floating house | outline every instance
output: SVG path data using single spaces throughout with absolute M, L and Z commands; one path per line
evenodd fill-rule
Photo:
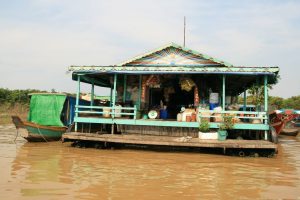
M 194 145 L 208 147 L 238 147 L 242 149 L 243 145 L 238 145 L 240 140 L 234 140 L 243 138 L 242 144 L 250 148 L 277 148 L 270 142 L 271 130 L 268 119 L 268 84 L 276 83 L 279 71 L 279 67 L 253 67 L 235 66 L 231 64 L 176 44 L 172 43 L 119 64 L 107 66 L 72 66 L 68 68 L 72 73 L 72 79 L 77 82 L 77 100 L 75 121 L 75 132 L 65 134 L 64 139 L 75 140 L 79 139 L 138 144 L 169 145 L 181 146 L 173 139 L 185 137 Z M 108 105 L 98 105 L 92 98 L 89 106 L 79 104 L 80 90 L 82 81 L 91 85 L 91 93 L 93 98 L 95 86 L 111 88 L 111 99 Z M 210 130 L 215 130 L 219 129 L 225 118 L 230 116 L 234 124 L 228 132 L 228 140 L 221 142 L 211 140 L 207 142 L 198 138 L 199 126 L 203 121 L 208 122 Z M 260 109 L 248 109 L 246 102 L 247 89 L 251 88 L 253 85 L 262 86 L 264 93 L 264 102 Z M 237 97 L 244 93 L 244 103 L 242 107 L 238 107 Z M 137 141 L 136 135 L 143 137 L 143 141 Z M 92 140 L 86 133 L 93 134 Z M 183 139 L 187 145 L 187 141 Z

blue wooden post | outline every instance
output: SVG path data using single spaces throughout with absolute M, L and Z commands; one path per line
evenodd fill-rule
M 222 79 L 222 107 L 224 112 L 225 110 L 225 94 L 226 96 L 225 91 L 225 85 L 226 84 L 225 80 L 226 82 L 225 77 L 226 79 L 225 74 L 223 74 Z
M 256 76 L 256 88 L 257 86 L 256 97 L 255 97 L 258 101 L 259 96 L 258 98 L 259 86 L 260 86 L 259 82 L 259 78 L 260 77 Z M 261 105 L 262 107 L 261 103 L 259 106 L 258 103 L 256 103 L 255 110 L 257 111 L 261 111 Z
M 134 120 L 136 120 L 137 110 L 136 105 L 134 105 Z
M 247 99 L 246 88 L 244 91 L 244 96 L 243 100 L 244 98 L 243 107 L 243 111 L 246 111 Z
M 264 110 L 267 114 L 268 110 L 268 86 L 267 88 L 268 81 L 268 77 L 266 74 L 264 77 Z M 269 132 L 265 131 L 265 140 L 269 139 L 268 138 L 268 134 L 267 133 Z M 266 118 L 265 120 L 265 124 L 268 124 L 268 120 Z
M 80 95 L 80 75 L 78 75 L 77 80 L 77 87 L 76 102 L 75 117 L 76 118 L 78 117 L 78 113 L 79 109 L 78 110 Z M 77 132 L 78 126 L 77 122 L 75 122 L 75 132 Z
M 268 81 L 268 77 L 266 74 L 264 77 L 264 111 L 267 112 L 268 110 L 268 86 L 267 88 Z
M 93 106 L 94 104 L 94 82 L 92 83 L 91 92 L 91 100 L 90 105 Z
M 112 101 L 112 118 L 116 117 L 115 116 L 115 111 L 116 97 L 116 93 L 117 79 L 117 74 L 114 74 L 114 84 L 113 88 Z
M 112 107 L 112 88 L 110 88 L 110 107 Z
M 123 95 L 123 101 L 125 104 L 126 100 L 126 93 L 127 87 L 126 89 L 127 85 L 127 76 L 125 73 L 124 77 L 124 81 L 123 88 L 124 88 Z
M 142 75 L 139 75 L 139 92 L 138 96 L 139 94 L 138 99 L 138 108 L 140 111 L 141 107 L 141 96 L 142 82 Z

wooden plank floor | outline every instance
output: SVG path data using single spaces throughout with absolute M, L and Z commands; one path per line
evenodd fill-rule
M 198 138 L 173 137 L 159 136 L 135 135 L 129 135 L 125 134 L 121 135 L 117 134 L 111 135 L 113 134 L 98 134 L 86 133 L 73 132 L 69 133 L 66 133 L 62 135 L 63 141 L 73 140 L 92 141 L 106 142 L 119 143 L 129 144 L 150 145 L 172 146 L 181 147 L 197 147 L 220 148 L 226 148 L 261 149 L 272 149 L 277 150 L 277 145 L 269 141 L 259 140 L 235 140 L 229 139 L 224 141 L 212 140 L 202 140 Z

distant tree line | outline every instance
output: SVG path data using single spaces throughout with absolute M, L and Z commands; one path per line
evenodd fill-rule
M 4 104 L 15 105 L 16 103 L 21 104 L 29 104 L 30 99 L 29 98 L 28 94 L 33 93 L 44 93 L 48 91 L 43 91 L 35 89 L 17 90 L 12 90 L 4 88 L 0 88 L 0 106 Z M 295 109 L 300 110 L 300 94 L 299 96 L 295 96 L 285 99 L 280 97 L 274 96 L 269 96 L 269 105 L 273 107 L 275 109 L 280 109 L 284 108 Z M 256 96 L 255 95 L 251 95 L 247 97 L 247 104 L 255 104 L 263 102 L 263 99 L 258 101 Z M 240 96 L 239 101 L 241 104 L 243 100 Z M 56 92 L 53 88 L 50 92 Z
M 283 99 L 285 98 L 274 96 L 269 96 L 268 101 L 269 107 L 271 110 L 274 109 L 291 109 L 300 110 L 300 95 L 298 96 L 293 96 L 289 98 Z M 256 96 L 252 95 L 248 95 L 250 96 L 247 96 L 247 104 L 258 105 L 260 104 L 263 105 L 264 99 L 265 98 L 260 98 L 260 100 L 258 101 Z M 239 101 L 238 99 L 239 104 L 243 104 L 243 98 L 241 97 L 239 97 Z
M 300 110 L 300 95 L 296 96 L 293 96 L 289 98 L 285 99 L 280 97 L 274 96 L 270 96 L 269 99 L 269 105 L 270 105 L 278 109 L 293 109 Z
M 12 90 L 4 88 L 0 88 L 0 105 L 8 104 L 13 106 L 14 105 L 18 103 L 19 104 L 29 104 L 30 99 L 29 98 L 28 94 L 33 93 L 39 92 L 43 93 L 48 91 L 43 91 L 34 89 L 18 90 Z

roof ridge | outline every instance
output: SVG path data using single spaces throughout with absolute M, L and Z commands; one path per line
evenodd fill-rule
M 154 53 L 170 47 L 174 47 L 175 48 L 180 49 L 187 52 L 195 55 L 200 56 L 204 58 L 212 61 L 218 63 L 227 67 L 232 67 L 233 65 L 229 63 L 218 59 L 205 54 L 199 52 L 188 48 L 177 44 L 173 42 L 169 43 L 153 50 L 151 51 L 149 51 L 143 54 L 141 54 L 125 61 L 118 64 L 117 65 L 117 66 L 121 66 L 125 65 L 134 61 L 145 57 L 149 55 L 154 54 Z

